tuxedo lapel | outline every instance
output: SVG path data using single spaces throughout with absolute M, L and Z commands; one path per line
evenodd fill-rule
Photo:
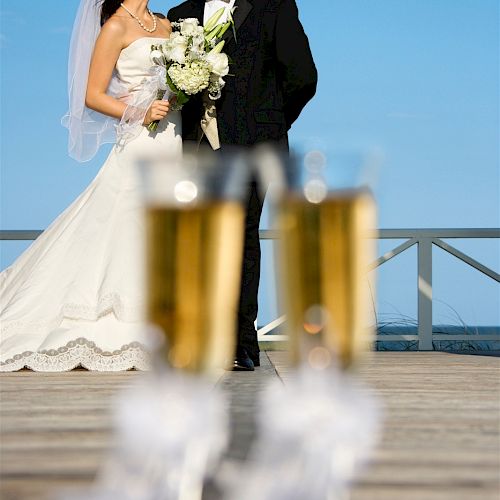
M 235 4 L 236 8 L 234 14 L 235 30 L 238 30 L 246 19 L 248 15 L 251 11 L 253 7 L 251 3 L 247 0 L 236 0 Z
M 233 15 L 234 23 L 234 30 L 237 31 L 241 26 L 244 22 L 251 11 L 253 7 L 249 0 L 236 0 L 235 5 L 235 10 Z M 229 28 L 226 32 L 222 39 L 228 42 L 234 37 L 233 29 Z

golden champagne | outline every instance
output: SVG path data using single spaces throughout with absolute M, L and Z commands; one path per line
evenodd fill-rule
M 165 354 L 168 363 L 175 368 L 199 373 L 221 368 L 231 362 L 234 354 L 235 327 L 237 304 L 239 297 L 244 227 L 244 210 L 238 203 L 225 201 L 188 208 L 152 207 L 147 208 L 147 263 L 148 321 L 160 328 L 166 337 Z
M 370 313 L 371 303 L 367 278 L 368 266 L 375 254 L 373 234 L 375 226 L 375 205 L 370 192 L 350 190 L 334 192 L 318 204 L 291 195 L 282 205 L 281 221 L 283 230 L 282 269 L 284 281 L 292 359 L 296 364 L 305 356 L 310 363 L 329 364 L 333 355 L 342 368 L 349 367 L 368 346 L 367 317 Z

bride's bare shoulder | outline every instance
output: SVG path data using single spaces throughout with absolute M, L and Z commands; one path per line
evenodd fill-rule
M 117 53 L 126 45 L 127 31 L 125 24 L 118 18 L 112 17 L 103 24 L 96 43 L 96 52 L 104 50 L 108 51 L 112 50 Z
M 127 30 L 126 19 L 122 16 L 114 15 L 108 19 L 101 28 L 101 32 L 111 35 L 118 36 L 123 36 Z

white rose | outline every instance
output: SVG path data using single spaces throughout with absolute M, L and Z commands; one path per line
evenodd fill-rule
M 180 64 L 184 64 L 186 59 L 186 54 L 185 56 L 186 48 L 186 47 L 179 45 L 180 46 L 175 46 L 172 50 L 169 55 L 169 59 L 176 62 Z
M 194 18 L 189 18 L 182 21 L 180 31 L 182 35 L 187 36 L 193 36 L 197 31 L 197 30 L 199 23 L 198 19 Z
M 184 65 L 186 58 L 186 53 L 188 45 L 187 40 L 184 36 L 176 36 L 172 42 L 171 46 L 171 50 L 169 54 L 169 59 L 173 61 L 177 62 Z
M 184 36 L 182 35 L 180 35 L 172 39 L 172 44 L 175 46 L 182 46 L 180 45 L 187 47 L 188 43 L 188 39 Z
M 192 45 L 192 51 L 196 53 L 202 54 L 204 51 L 204 38 L 203 33 L 199 33 L 193 36 Z
M 210 64 L 212 73 L 220 77 L 226 76 L 229 72 L 229 61 L 227 55 L 223 53 L 209 53 L 206 58 L 207 62 Z

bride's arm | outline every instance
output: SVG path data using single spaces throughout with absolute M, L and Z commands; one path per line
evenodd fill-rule
M 123 46 L 123 39 L 125 31 L 121 24 L 117 22 L 108 21 L 103 27 L 97 39 L 90 65 L 85 104 L 89 108 L 107 115 L 120 119 L 128 105 L 106 94 L 112 75 L 115 66 Z
M 85 105 L 89 108 L 114 118 L 121 119 L 127 107 L 126 103 L 114 98 L 106 93 L 108 87 L 117 61 L 123 46 L 123 42 L 125 31 L 121 23 L 109 19 L 102 28 L 96 43 L 90 66 Z M 169 110 L 169 102 L 158 100 L 153 102 L 146 114 L 144 121 L 144 125 L 148 125 L 154 121 L 163 119 L 167 114 Z

